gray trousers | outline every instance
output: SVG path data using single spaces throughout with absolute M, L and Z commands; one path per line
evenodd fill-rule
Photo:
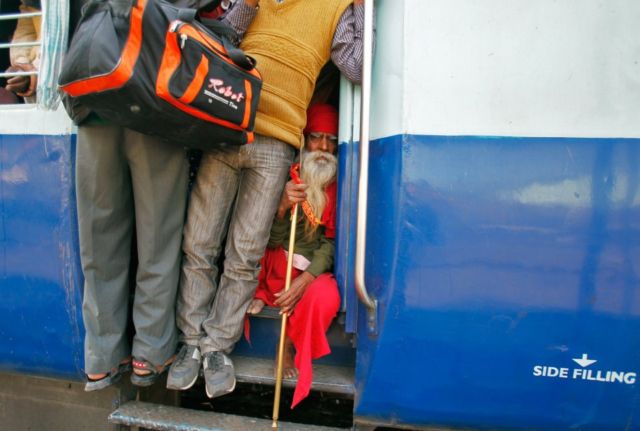
M 174 321 L 175 299 L 179 279 L 180 249 L 186 202 L 188 171 L 185 153 L 182 148 L 164 143 L 154 138 L 114 125 L 79 126 L 78 135 L 76 169 L 76 183 L 81 261 L 85 279 L 83 306 L 83 319 L 86 331 L 85 340 L 85 372 L 91 374 L 107 372 L 129 355 L 146 360 L 155 365 L 163 364 L 176 351 L 177 333 Z M 128 318 L 131 248 L 134 225 L 137 239 L 138 268 L 135 277 L 135 295 L 131 310 L 136 333 L 131 347 L 128 342 L 126 331 Z
M 191 197 L 184 231 L 183 250 L 184 254 L 177 305 L 177 324 L 182 334 L 182 341 L 188 344 L 200 346 L 202 352 L 219 351 L 229 353 L 242 334 L 244 317 L 248 306 L 255 292 L 260 261 L 268 241 L 271 227 L 295 152 L 292 147 L 280 141 L 257 135 L 254 143 L 239 147 L 204 153 Z M 217 261 L 226 234 L 224 269 L 217 287 L 216 282 L 218 272 Z

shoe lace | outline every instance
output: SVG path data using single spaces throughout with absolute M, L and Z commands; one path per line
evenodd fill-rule
M 222 354 L 223 353 L 217 352 L 206 353 L 207 363 L 207 367 L 213 370 L 217 370 L 222 368 L 224 363 L 224 360 Z
M 191 356 L 192 354 L 192 350 L 196 348 L 193 346 L 185 345 L 179 350 L 178 355 L 177 361 L 181 362 L 184 361 L 187 356 Z

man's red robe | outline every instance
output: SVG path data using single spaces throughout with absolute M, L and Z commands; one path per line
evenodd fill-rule
M 339 308 L 340 298 L 336 281 L 332 273 L 323 273 L 316 277 L 307 287 L 304 294 L 289 317 L 287 323 L 287 334 L 291 339 L 296 350 L 295 365 L 299 372 L 298 379 L 291 408 L 293 408 L 308 395 L 312 381 L 312 360 L 317 359 L 331 352 L 326 336 L 327 331 Z M 267 248 L 261 262 L 261 271 L 258 277 L 258 286 L 254 297 L 273 307 L 276 299 L 274 294 L 280 292 L 284 287 L 285 283 L 287 260 L 286 253 L 283 247 Z M 335 238 L 336 198 L 336 183 L 334 182 L 325 189 L 327 201 L 322 217 L 322 224 L 324 228 L 324 235 L 328 238 Z M 300 269 L 292 268 L 292 280 L 302 273 Z M 297 238 L 304 235 L 304 231 L 298 229 L 296 233 Z M 245 335 L 249 335 L 245 326 Z

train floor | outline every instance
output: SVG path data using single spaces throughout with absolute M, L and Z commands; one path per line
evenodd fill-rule
M 162 381 L 150 388 L 138 390 L 130 384 L 126 378 L 119 384 L 101 391 L 86 393 L 81 382 L 45 378 L 16 374 L 0 373 L 0 431 L 120 431 L 152 429 L 174 429 L 170 428 L 139 428 L 110 423 L 108 418 L 115 410 L 133 400 L 143 401 L 148 405 L 180 406 L 187 417 L 205 413 L 239 416 L 253 418 L 264 423 L 271 420 L 274 394 L 274 388 L 268 385 L 239 383 L 233 393 L 211 400 L 206 397 L 202 378 L 189 390 L 181 393 L 164 389 Z M 293 410 L 289 408 L 293 392 L 292 388 L 283 388 L 280 416 L 280 421 L 288 425 L 285 429 L 292 429 L 291 425 L 314 426 L 324 429 L 351 429 L 353 422 L 353 400 L 346 395 L 314 391 Z M 388 429 L 366 427 L 361 429 L 382 431 Z M 257 426 L 243 429 L 263 429 Z

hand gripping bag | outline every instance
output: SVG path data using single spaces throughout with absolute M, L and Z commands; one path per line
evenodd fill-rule
M 87 5 L 65 58 L 59 81 L 60 89 L 108 121 L 146 134 L 158 136 L 177 144 L 204 149 L 218 148 L 225 145 L 241 145 L 252 141 L 254 123 L 262 82 L 253 60 L 234 47 L 221 32 L 231 30 L 216 21 L 216 33 L 194 19 L 195 10 L 178 8 L 162 0 L 93 0 Z

